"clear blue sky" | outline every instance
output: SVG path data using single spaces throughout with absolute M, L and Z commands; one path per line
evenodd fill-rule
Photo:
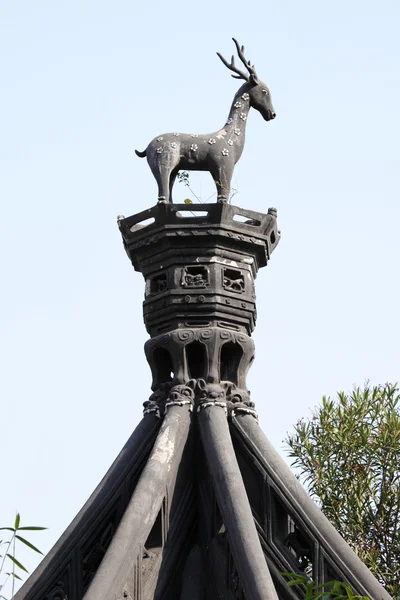
M 261 211 L 276 205 L 283 238 L 269 266 L 258 273 L 257 286 L 259 320 L 255 336 L 258 356 L 248 378 L 263 428 L 279 451 L 286 432 L 323 396 L 354 385 L 400 380 L 399 271 L 400 9 L 398 0 L 210 2 L 101 0 L 0 0 L 1 93 L 0 97 L 1 293 L 1 524 L 8 524 L 17 508 L 26 522 L 48 525 L 49 531 L 31 538 L 47 552 L 96 486 L 141 417 L 141 404 L 149 396 L 150 374 L 142 350 L 146 338 L 141 311 L 144 286 L 141 276 L 133 271 L 124 253 L 116 224 L 117 214 L 130 215 L 154 204 L 158 193 L 147 163 L 134 155 L 134 148 L 143 149 L 156 134 L 169 131 L 208 132 L 222 126 L 237 85 L 214 53 L 218 50 L 229 58 L 233 50 L 232 34 L 240 39 L 261 77 L 269 84 L 278 118 L 268 124 L 256 113 L 250 114 L 245 152 L 234 173 L 235 204 Z M 214 191 L 207 173 L 192 178 L 194 189 L 205 198 Z M 187 191 L 179 185 L 175 197 L 184 198 Z

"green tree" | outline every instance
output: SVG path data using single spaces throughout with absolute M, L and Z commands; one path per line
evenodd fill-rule
M 336 400 L 324 396 L 321 404 L 312 411 L 311 417 L 297 422 L 294 433 L 287 436 L 285 441 L 289 449 L 289 456 L 294 459 L 292 465 L 299 470 L 299 478 L 330 521 L 377 578 L 393 596 L 400 598 L 400 397 L 398 386 L 389 384 L 373 387 L 366 384 L 364 389 L 356 388 L 349 394 L 339 392 Z

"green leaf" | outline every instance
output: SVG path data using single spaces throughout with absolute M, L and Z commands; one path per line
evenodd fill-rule
M 17 530 L 19 526 L 20 522 L 20 515 L 18 512 L 16 515 L 14 526 L 15 529 Z
M 46 527 L 30 526 L 26 526 L 22 527 L 19 527 L 18 529 L 19 531 L 24 530 L 28 530 L 32 531 L 39 530 L 44 530 L 48 529 Z
M 0 530 L 5 530 L 15 532 L 15 529 L 14 528 L 6 527 L 1 527 Z
M 306 599 L 308 600 L 312 600 L 313 596 L 313 594 L 314 582 L 311 581 L 307 583 L 306 588 Z
M 29 573 L 29 571 L 14 557 L 10 554 L 5 555 L 8 556 L 13 563 L 14 563 L 21 569 L 27 573 Z
M 342 591 L 342 583 L 338 581 L 335 581 L 333 585 L 332 591 L 337 594 L 340 594 Z
M 27 540 L 24 538 L 18 535 L 14 536 L 20 541 L 36 552 L 40 554 L 43 554 L 40 550 Z
M 22 581 L 22 578 L 18 575 L 15 573 L 10 572 L 6 573 L 7 576 L 11 576 L 14 577 L 14 578 Z

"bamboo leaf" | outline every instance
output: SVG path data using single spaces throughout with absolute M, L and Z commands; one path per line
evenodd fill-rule
M 14 563 L 21 569 L 27 573 L 29 573 L 29 571 L 14 557 L 10 554 L 8 552 L 6 556 L 8 556 L 10 560 Z
M 48 529 L 46 527 L 30 526 L 25 526 L 23 527 L 19 527 L 18 529 L 19 531 L 24 530 L 34 531 L 39 530 L 44 530 Z
M 22 581 L 22 578 L 18 575 L 15 573 L 10 572 L 6 573 L 7 576 L 11 576 L 14 577 L 14 578 Z
M 14 528 L 6 527 L 1 527 L 0 530 L 5 530 L 15 532 L 15 529 Z
M 24 538 L 18 535 L 14 536 L 20 541 L 36 552 L 40 554 L 44 554 L 41 551 L 30 542 Z
M 18 513 L 17 512 L 15 520 L 14 527 L 17 530 L 19 528 L 20 520 L 20 514 Z

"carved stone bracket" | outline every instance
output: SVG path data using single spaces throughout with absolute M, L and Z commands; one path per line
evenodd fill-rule
M 194 383 L 192 386 L 190 381 L 186 384 L 180 384 L 173 386 L 171 382 L 161 384 L 159 389 L 154 392 L 150 397 L 149 400 L 143 403 L 144 409 L 142 414 L 154 414 L 157 418 L 162 418 L 171 406 L 182 406 L 187 405 L 189 410 L 192 411 L 194 402 Z
M 161 418 L 165 411 L 165 404 L 168 398 L 169 394 L 172 384 L 167 382 L 167 383 L 160 384 L 159 388 L 153 392 L 149 398 L 149 400 L 143 403 L 144 410 L 143 411 L 144 416 L 147 414 L 154 414 L 156 417 Z
M 181 406 L 188 405 L 189 410 L 191 411 L 194 403 L 194 386 L 189 384 L 193 383 L 189 381 L 187 385 L 179 385 L 173 386 L 168 397 L 168 399 L 165 405 L 165 411 L 167 411 L 169 407 L 174 406 Z
M 254 342 L 249 336 L 243 333 L 217 327 L 175 330 L 169 333 L 151 338 L 145 345 L 145 353 L 152 371 L 153 379 L 152 388 L 155 392 L 161 389 L 162 384 L 170 383 L 174 385 L 185 385 L 192 379 L 203 379 L 209 384 L 215 384 L 224 381 L 229 381 L 240 389 L 246 390 L 246 376 L 254 357 Z
M 234 384 L 228 381 L 224 381 L 217 383 L 207 383 L 203 378 L 198 379 L 192 379 L 183 384 L 178 384 L 174 386 L 171 384 L 161 384 L 160 389 L 154 392 L 148 401 L 144 403 L 144 415 L 154 413 L 156 417 L 162 418 L 170 406 L 182 406 L 187 405 L 189 410 L 192 411 L 195 405 L 197 413 L 208 407 L 217 406 L 224 408 L 226 414 L 232 417 L 238 414 L 249 414 L 258 419 L 254 404 L 250 399 L 250 393 L 248 390 L 239 388 Z
M 223 384 L 217 383 L 208 384 L 202 379 L 198 379 L 195 386 L 197 405 L 197 413 L 209 407 L 216 406 L 222 407 L 227 414 L 226 388 Z

